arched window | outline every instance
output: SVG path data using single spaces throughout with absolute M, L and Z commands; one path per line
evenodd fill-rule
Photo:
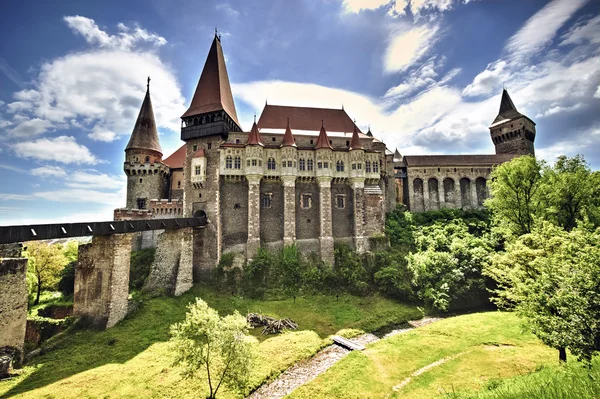
M 145 157 L 145 162 L 148 163 L 150 162 L 150 157 L 148 156 Z
M 234 168 L 237 169 L 241 169 L 241 158 L 238 156 L 237 155 L 234 159 Z
M 299 162 L 299 170 L 302 171 L 306 170 L 306 163 L 304 159 L 300 159 Z
M 336 163 L 336 171 L 339 172 L 344 172 L 344 162 L 340 160 L 339 159 Z
M 314 168 L 313 161 L 314 160 L 310 159 L 307 162 L 307 169 L 308 171 L 312 171 Z
M 267 164 L 267 169 L 270 170 L 276 170 L 276 163 L 274 159 L 275 158 L 269 158 Z
M 366 161 L 365 166 L 366 173 L 371 173 L 371 163 L 370 161 Z
M 225 166 L 227 169 L 231 169 L 232 167 L 232 158 L 231 156 L 227 156 L 226 159 Z

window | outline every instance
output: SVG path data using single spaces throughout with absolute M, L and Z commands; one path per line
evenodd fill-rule
M 195 175 L 200 175 L 201 173 L 201 166 L 197 165 L 196 167 L 195 165 Z
M 357 163 L 352 163 L 352 170 L 356 170 L 357 169 L 356 164 Z
M 269 158 L 267 164 L 267 169 L 270 170 L 276 170 L 276 164 L 274 158 Z
M 362 170 L 362 163 L 358 163 L 357 166 L 359 170 Z
M 293 164 L 292 161 L 287 161 L 287 165 L 288 167 L 292 167 Z
M 313 166 L 313 160 L 311 159 L 310 158 L 307 162 L 307 169 L 308 171 L 312 171 L 314 169 Z
M 286 161 L 282 161 L 282 167 L 284 167 L 285 169 L 286 165 Z
M 142 179 L 141 177 L 139 181 L 141 184 L 143 180 Z
M 148 163 L 150 162 L 150 157 L 148 156 L 145 157 L 145 162 Z
M 272 193 L 264 193 L 262 197 L 262 207 L 265 208 L 271 208 Z
M 350 141 L 347 140 L 346 143 L 346 147 L 349 147 L 350 145 Z
M 194 152 L 197 151 L 198 147 L 197 145 L 193 145 L 192 147 Z
M 311 206 L 312 199 L 312 195 L 310 194 L 302 194 L 301 199 L 301 208 L 305 209 L 309 209 Z
M 313 144 L 313 140 L 311 138 L 310 142 L 311 146 Z
M 366 161 L 365 167 L 366 173 L 371 173 L 371 163 L 370 161 Z
M 142 198 L 138 198 L 137 201 L 138 209 L 146 209 L 146 199 Z
M 344 172 L 344 162 L 340 160 L 339 159 L 336 163 L 336 171 L 339 172 Z
M 208 146 L 209 151 L 212 147 L 212 143 L 209 142 L 208 145 Z
M 372 164 L 373 173 L 378 173 L 379 171 L 379 166 L 375 160 Z
M 237 210 L 241 209 L 241 205 L 238 203 L 237 202 L 234 206 L 234 209 Z
M 257 166 L 257 161 L 258 160 L 254 159 L 252 161 L 252 166 Z
M 327 169 L 329 168 L 329 164 L 328 162 L 324 162 L 323 164 L 323 168 Z
M 275 142 L 276 140 L 276 138 L 274 137 L 272 137 L 272 141 Z
M 336 208 L 340 209 L 344 209 L 345 207 L 345 195 L 337 195 L 336 198 Z
M 181 188 L 181 181 L 178 181 L 177 187 L 180 188 Z
M 232 158 L 231 156 L 227 156 L 226 159 L 225 165 L 226 169 L 231 169 L 232 167 Z
M 237 155 L 234 159 L 234 168 L 237 169 L 241 169 L 241 158 L 238 156 Z
M 318 162 L 317 165 L 318 169 L 322 169 L 323 167 L 323 166 L 322 162 Z
M 236 139 L 235 142 L 237 144 L 241 143 L 240 142 L 240 139 Z
M 299 162 L 299 170 L 302 171 L 306 170 L 306 163 L 304 159 L 300 159 Z
M 248 168 L 251 164 L 251 162 L 248 158 L 247 163 Z

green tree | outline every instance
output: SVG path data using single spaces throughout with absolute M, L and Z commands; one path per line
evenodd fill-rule
M 28 258 L 28 272 L 35 276 L 34 288 L 36 291 L 36 298 L 33 305 L 39 304 L 41 291 L 45 289 L 55 289 L 60 279 L 62 270 L 68 262 L 63 253 L 61 246 L 57 245 L 51 245 L 40 241 L 28 242 L 26 248 L 26 255 Z
M 303 260 L 296 246 L 293 245 L 284 247 L 281 253 L 281 259 L 279 263 L 278 261 L 281 274 L 281 280 L 284 291 L 295 299 L 303 283 Z
M 568 230 L 575 228 L 579 220 L 590 219 L 597 225 L 597 211 L 600 204 L 600 182 L 598 173 L 593 173 L 585 161 L 584 157 L 580 155 L 570 158 L 563 155 L 559 157 L 554 165 L 544 168 L 541 192 L 541 200 L 544 207 L 545 218 Z
M 78 248 L 79 244 L 77 241 L 73 240 L 68 242 L 67 243 L 62 249 L 67 263 L 76 262 L 78 259 Z
M 497 281 L 498 288 L 492 292 L 497 296 L 491 300 L 505 308 L 513 308 L 526 318 L 531 331 L 549 346 L 558 350 L 560 361 L 566 361 L 568 349 L 581 360 L 590 361 L 593 355 L 600 350 L 600 229 L 593 232 L 580 228 L 576 228 L 569 232 L 548 222 L 542 222 L 529 234 L 521 236 L 514 242 L 507 244 L 506 252 L 494 256 L 491 266 L 483 272 Z
M 253 364 L 255 343 L 248 335 L 248 326 L 245 318 L 236 311 L 231 315 L 220 317 L 217 311 L 209 307 L 203 300 L 196 298 L 196 302 L 189 305 L 185 320 L 171 326 L 172 341 L 175 349 L 175 358 L 174 365 L 179 365 L 183 367 L 183 377 L 188 378 L 194 378 L 199 372 L 206 373 L 209 389 L 208 399 L 215 398 L 222 384 L 233 390 L 242 391 L 246 387 L 249 373 Z
M 409 270 L 413 276 L 413 283 L 420 299 L 439 310 L 446 311 L 457 301 L 478 301 L 485 295 L 485 282 L 482 271 L 489 261 L 492 251 L 491 240 L 488 235 L 477 237 L 470 233 L 465 223 L 460 219 L 444 224 L 440 223 L 420 228 L 415 232 L 415 242 L 417 251 L 407 256 Z
M 513 234 L 517 236 L 531 232 L 535 216 L 539 213 L 540 205 L 540 187 L 542 163 L 538 161 L 532 156 L 523 156 L 502 164 L 493 170 L 489 182 L 491 197 L 485 204 L 491 210 L 498 225 L 508 228 Z

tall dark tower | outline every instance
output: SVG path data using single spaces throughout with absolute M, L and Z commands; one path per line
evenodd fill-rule
M 518 112 L 506 89 L 503 89 L 499 113 L 489 128 L 492 140 L 495 146 L 496 154 L 535 155 L 534 148 L 534 142 L 536 135 L 536 124 L 528 117 Z
M 129 141 L 125 150 L 125 157 L 124 170 L 127 175 L 127 201 L 126 208 L 131 209 L 147 209 L 150 200 L 166 198 L 168 174 L 168 167 L 162 163 L 162 151 L 158 137 L 149 89 L 150 78 L 148 78 L 147 91 Z
M 229 132 L 242 132 L 238 119 L 232 94 L 220 38 L 216 32 L 189 108 L 182 116 L 181 139 L 186 142 L 186 160 L 184 166 L 185 183 L 184 194 L 184 215 L 189 216 L 206 216 L 208 221 L 206 228 L 194 232 L 194 279 L 197 281 L 210 276 L 210 271 L 219 260 L 222 246 L 221 193 L 219 170 L 220 159 L 219 148 Z M 198 169 L 203 174 L 197 175 Z

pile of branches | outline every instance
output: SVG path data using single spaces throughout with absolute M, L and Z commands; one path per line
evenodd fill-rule
M 288 318 L 282 319 L 277 319 L 259 314 L 253 313 L 249 313 L 247 316 L 247 321 L 250 326 L 254 328 L 263 327 L 262 334 L 275 334 L 280 333 L 285 330 L 296 330 L 299 325 L 292 320 Z

